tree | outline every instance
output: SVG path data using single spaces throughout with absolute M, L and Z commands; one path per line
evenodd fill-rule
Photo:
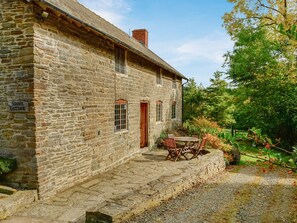
M 205 97 L 204 87 L 200 85 L 201 86 L 197 86 L 196 82 L 192 79 L 190 78 L 188 82 L 184 87 L 183 91 L 184 91 L 183 95 L 184 105 L 184 113 L 183 117 L 184 121 L 203 116 L 204 110 Z
M 225 126 L 223 127 L 229 126 L 235 123 L 235 121 L 232 114 L 234 110 L 233 99 L 232 94 L 231 96 L 231 91 L 228 87 L 228 84 L 222 77 L 223 74 L 218 71 L 214 73 L 214 78 L 210 79 L 211 84 L 210 86 L 206 88 L 206 104 L 205 109 L 206 111 L 205 116 L 210 119 L 216 122 L 221 126 Z
M 190 79 L 188 83 L 184 87 L 184 121 L 202 117 L 209 119 L 216 122 L 222 126 L 229 126 L 235 122 L 232 114 L 234 110 L 234 105 L 232 105 L 233 98 L 228 87 L 228 83 L 222 79 L 222 72 L 215 72 L 214 78 L 210 79 L 211 85 L 205 89 L 202 85 L 198 86 L 195 82 L 194 79 Z
M 297 90 L 296 86 L 297 82 L 297 27 L 297 0 L 227 0 L 234 4 L 232 11 L 224 15 L 224 25 L 235 43 L 234 49 L 226 55 L 226 64 L 228 67 L 228 75 L 236 87 L 235 91 L 236 97 L 236 109 L 235 116 L 237 123 L 244 127 L 255 127 L 260 128 L 271 137 L 280 137 L 292 145 L 297 142 Z
M 281 138 L 292 145 L 297 142 L 297 98 L 296 75 L 296 69 L 291 69 L 292 60 L 290 61 L 292 57 L 288 55 L 280 43 L 274 41 L 269 38 L 268 30 L 264 27 L 246 27 L 234 35 L 236 40 L 234 50 L 227 54 L 228 76 L 237 87 L 235 90 L 237 99 L 235 116 L 237 123 L 243 127 L 255 127 L 260 128 L 271 137 Z
M 287 60 L 286 65 L 290 67 L 290 73 L 293 72 L 296 79 L 297 55 L 296 57 L 297 41 L 297 0 L 227 0 L 234 4 L 233 11 L 224 14 L 224 25 L 232 38 L 236 41 L 239 33 L 243 30 L 253 28 L 260 28 L 266 31 L 265 35 L 273 42 L 278 44 L 282 49 L 282 53 Z
M 261 27 L 266 26 L 273 34 L 274 40 L 282 38 L 286 38 L 294 40 L 297 40 L 296 24 L 297 24 L 297 0 L 227 0 L 234 4 L 233 10 L 230 12 L 225 14 L 223 18 L 225 26 L 231 36 L 234 35 L 244 28 L 252 26 L 253 27 Z

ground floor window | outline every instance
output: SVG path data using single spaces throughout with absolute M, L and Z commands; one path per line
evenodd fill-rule
M 172 106 L 171 113 L 171 118 L 174 119 L 176 118 L 176 102 L 173 102 L 171 108 Z
M 157 123 L 158 121 L 162 121 L 163 115 L 163 110 L 162 101 L 157 101 L 156 104 L 156 119 Z
M 128 105 L 126 100 L 120 99 L 121 100 L 117 100 L 115 104 L 115 131 L 127 130 L 127 109 Z

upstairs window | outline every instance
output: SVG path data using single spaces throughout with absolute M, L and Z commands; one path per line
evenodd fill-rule
M 119 47 L 115 46 L 114 50 L 115 58 L 115 71 L 120 73 L 125 74 L 125 50 Z
M 174 119 L 176 118 L 176 102 L 173 102 L 171 108 L 172 108 L 171 111 L 171 118 Z
M 115 104 L 115 131 L 127 130 L 127 106 L 128 105 L 126 100 L 124 100 L 120 99 L 122 100 L 117 100 Z
M 158 85 L 162 85 L 162 77 L 161 68 L 158 68 L 156 74 L 156 84 Z
M 175 89 L 177 88 L 176 78 L 175 74 L 172 78 L 172 88 Z
M 163 105 L 162 101 L 157 101 L 156 104 L 156 120 L 157 122 L 161 122 L 163 117 L 163 107 L 162 103 Z

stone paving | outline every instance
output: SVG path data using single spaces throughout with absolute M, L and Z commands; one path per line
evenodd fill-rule
M 11 188 L 6 186 L 0 185 L 0 221 L 12 215 L 25 205 L 27 205 L 31 204 L 35 201 L 37 200 L 37 191 L 35 190 L 18 191 L 18 190 Z
M 84 222 L 121 222 L 150 208 L 156 206 L 162 202 L 193 186 L 195 184 L 203 182 L 209 178 L 219 173 L 225 169 L 225 165 L 222 152 L 218 150 L 210 150 L 208 154 L 201 156 L 197 159 L 189 160 L 182 159 L 176 162 L 165 160 L 166 154 L 166 150 L 153 150 L 140 155 L 132 160 L 105 173 L 100 174 L 94 178 L 60 193 L 49 199 L 37 202 L 33 205 L 24 208 L 16 214 L 2 222 L 6 223 L 46 223 L 53 222 L 60 223 L 73 222 L 77 223 Z

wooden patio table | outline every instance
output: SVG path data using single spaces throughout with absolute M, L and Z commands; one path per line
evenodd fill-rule
M 187 156 L 185 154 L 189 153 L 193 154 L 194 152 L 193 148 L 195 147 L 195 144 L 199 143 L 200 139 L 196 137 L 192 137 L 187 136 L 183 137 L 174 137 L 174 140 L 179 143 L 183 143 L 183 147 L 181 152 L 181 156 L 182 155 L 188 160 Z

